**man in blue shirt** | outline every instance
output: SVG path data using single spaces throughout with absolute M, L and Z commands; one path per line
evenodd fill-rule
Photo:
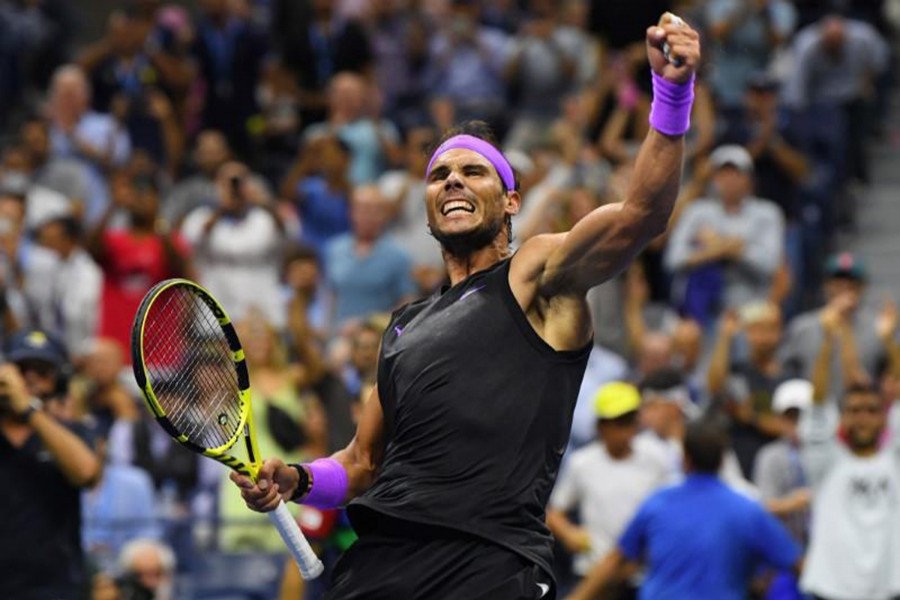
M 593 569 L 569 598 L 573 600 L 593 598 L 609 583 L 628 573 L 639 563 L 646 565 L 647 574 L 639 596 L 642 600 L 714 598 L 718 600 L 742 600 L 746 595 L 750 579 L 762 563 L 784 569 L 799 568 L 802 553 L 785 528 L 759 504 L 730 489 L 716 477 L 728 441 L 722 429 L 712 422 L 698 421 L 688 426 L 684 442 L 686 480 L 681 484 L 660 490 L 645 501 L 619 540 L 618 547 L 611 551 Z

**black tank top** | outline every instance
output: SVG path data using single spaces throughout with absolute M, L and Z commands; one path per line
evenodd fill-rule
M 383 336 L 378 375 L 378 387 L 383 410 L 386 446 L 381 471 L 373 487 L 350 504 L 349 513 L 354 526 L 363 531 L 378 517 L 369 511 L 412 522 L 439 526 L 473 534 L 509 548 L 544 568 L 551 575 L 552 541 L 545 523 L 545 509 L 568 439 L 574 407 L 591 346 L 573 351 L 555 351 L 534 331 L 512 293 L 508 280 L 510 263 L 507 259 L 429 298 L 410 304 L 395 312 Z

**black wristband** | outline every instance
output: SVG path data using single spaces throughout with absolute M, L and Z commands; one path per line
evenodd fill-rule
M 294 463 L 287 465 L 296 469 L 299 475 L 299 479 L 298 484 L 290 500 L 294 502 L 298 502 L 307 495 L 311 487 L 311 480 L 308 471 L 300 464 Z

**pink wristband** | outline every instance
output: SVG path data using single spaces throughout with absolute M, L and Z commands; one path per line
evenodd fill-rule
M 656 73 L 652 72 L 653 99 L 649 119 L 650 125 L 659 132 L 668 135 L 682 135 L 687 132 L 690 126 L 690 117 L 694 95 L 694 76 L 687 82 L 682 84 L 672 83 Z
M 301 504 L 309 505 L 321 509 L 329 509 L 341 506 L 345 502 L 348 486 L 347 474 L 343 466 L 336 460 L 329 458 L 315 460 L 311 463 L 304 465 L 312 475 L 312 486 L 308 494 L 300 500 Z

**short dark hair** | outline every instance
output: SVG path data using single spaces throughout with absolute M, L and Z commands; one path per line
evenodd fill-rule
M 286 250 L 282 260 L 282 266 L 281 273 L 283 279 L 286 274 L 288 266 L 297 261 L 309 261 L 314 262 L 317 266 L 321 266 L 319 254 L 314 247 L 303 243 L 298 243 L 292 245 Z
M 724 426 L 717 420 L 705 418 L 691 423 L 687 426 L 683 443 L 685 455 L 689 460 L 693 470 L 700 473 L 713 474 L 718 472 L 722 464 L 723 456 L 728 444 L 728 438 Z
M 498 140 L 492 128 L 487 122 L 480 120 L 468 120 L 453 126 L 444 131 L 442 136 L 428 151 L 429 156 L 432 156 L 437 149 L 442 144 L 451 138 L 458 135 L 467 135 L 478 138 L 490 144 L 499 152 L 503 154 Z M 518 191 L 520 187 L 520 179 L 518 171 L 510 165 L 513 173 L 514 187 L 512 190 L 506 190 L 506 186 L 501 177 L 501 184 L 506 192 Z M 513 236 L 511 216 L 507 215 L 505 222 L 507 229 L 507 241 L 511 244 L 514 238 Z
M 874 382 L 862 382 L 858 381 L 852 383 L 845 388 L 844 395 L 846 397 L 852 395 L 880 395 L 880 391 Z
M 45 227 L 49 225 L 58 225 L 62 230 L 65 236 L 71 240 L 80 240 L 82 236 L 82 226 L 80 221 L 75 217 L 71 215 L 64 215 L 49 219 L 40 225 L 39 228 Z
M 684 385 L 684 378 L 678 370 L 669 368 L 663 368 L 647 373 L 640 382 L 638 386 L 641 392 L 644 393 L 649 390 L 660 391 L 669 390 L 676 387 Z
M 478 138 L 490 144 L 502 154 L 503 153 L 495 133 L 491 127 L 487 122 L 480 120 L 468 120 L 453 126 L 444 131 L 438 142 L 433 145 L 429 150 L 429 155 L 433 155 L 439 146 L 451 138 L 458 135 L 467 135 Z M 519 172 L 513 167 L 514 183 L 514 190 L 507 190 L 512 191 L 518 190 L 520 186 Z

